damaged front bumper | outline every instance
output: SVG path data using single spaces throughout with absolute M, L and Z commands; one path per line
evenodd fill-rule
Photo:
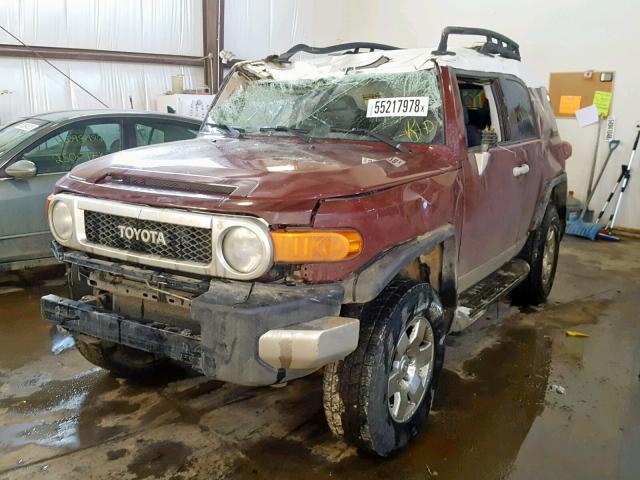
M 339 284 L 315 285 L 293 285 L 254 283 L 211 280 L 205 292 L 200 291 L 191 301 L 190 318 L 201 326 L 198 332 L 168 323 L 130 318 L 101 307 L 95 299 L 72 300 L 53 295 L 42 297 L 42 313 L 44 320 L 60 325 L 68 330 L 142 350 L 181 362 L 210 377 L 223 381 L 246 385 L 270 385 L 303 376 L 329 363 L 343 358 L 356 349 L 359 332 L 359 320 L 339 316 L 345 289 Z M 166 288 L 167 284 L 196 290 L 203 287 L 203 282 L 190 283 L 186 278 L 92 258 L 78 252 L 58 251 L 60 260 L 92 270 L 104 271 L 120 277 Z

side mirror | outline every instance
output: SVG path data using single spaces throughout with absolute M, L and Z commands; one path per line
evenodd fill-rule
M 37 172 L 37 168 L 35 164 L 31 161 L 27 160 L 19 160 L 9 166 L 5 170 L 6 174 L 17 179 L 26 179 L 35 176 Z
M 498 140 L 497 133 L 493 130 L 486 129 L 481 132 L 481 152 L 487 152 L 492 148 L 498 145 Z
M 475 157 L 479 176 L 484 174 L 489 164 L 491 157 L 491 153 L 489 150 L 498 145 L 498 137 L 496 132 L 487 128 L 481 132 L 481 150 L 479 153 L 475 153 Z

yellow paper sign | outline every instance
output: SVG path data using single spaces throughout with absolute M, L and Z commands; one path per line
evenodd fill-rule
M 593 103 L 596 107 L 600 116 L 606 117 L 608 116 L 611 103 L 612 99 L 612 93 L 603 91 L 595 91 L 594 96 Z
M 576 110 L 580 109 L 581 103 L 581 96 L 564 95 L 560 97 L 559 112 L 559 114 L 568 115 L 575 115 Z

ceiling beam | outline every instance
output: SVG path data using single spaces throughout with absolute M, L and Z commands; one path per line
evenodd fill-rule
M 190 66 L 196 66 L 200 67 L 204 66 L 204 62 L 200 58 L 192 56 L 174 55 L 155 54 L 135 52 L 127 52 L 85 49 L 33 46 L 27 47 L 19 45 L 0 44 L 0 57 L 15 57 L 38 58 L 38 54 L 43 57 L 49 60 L 55 59 L 60 60 L 77 60 L 99 62 L 122 62 L 144 64 L 156 64 Z

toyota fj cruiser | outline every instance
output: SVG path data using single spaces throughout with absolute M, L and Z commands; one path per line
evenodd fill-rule
M 280 55 L 235 64 L 220 90 L 197 139 L 116 153 L 79 166 L 58 182 L 47 208 L 56 257 L 67 264 L 71 299 L 48 295 L 42 298 L 43 318 L 74 333 L 79 350 L 90 362 L 125 376 L 150 374 L 170 361 L 178 361 L 212 378 L 244 385 L 267 385 L 286 382 L 324 368 L 324 406 L 331 431 L 357 446 L 384 456 L 404 447 L 425 424 L 443 362 L 446 334 L 468 327 L 495 299 L 509 292 L 521 302 L 542 303 L 552 287 L 564 224 L 566 199 L 565 162 L 572 148 L 560 139 L 545 89 L 522 67 L 518 44 L 500 34 L 484 29 L 447 27 L 436 50 L 396 48 L 381 44 L 357 43 L 318 48 L 299 45 Z M 468 49 L 446 49 L 450 34 L 482 35 L 487 41 Z M 305 60 L 293 61 L 292 56 L 305 51 Z

